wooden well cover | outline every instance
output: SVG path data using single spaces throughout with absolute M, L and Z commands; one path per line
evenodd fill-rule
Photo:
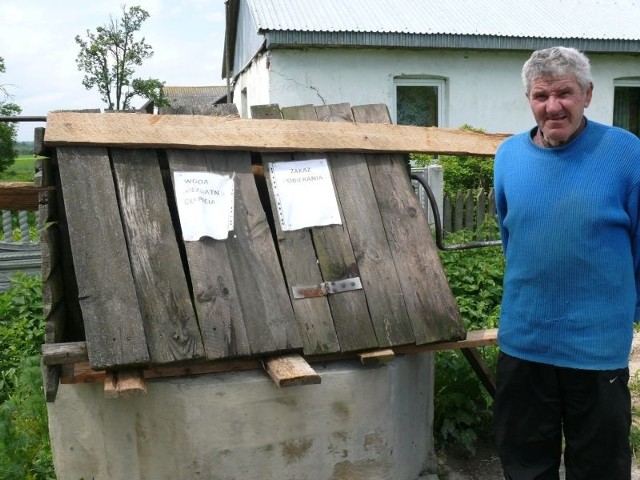
M 45 144 L 56 149 L 57 164 L 52 176 L 62 198 L 58 215 L 62 256 L 70 256 L 65 276 L 73 275 L 77 296 L 70 287 L 65 298 L 68 312 L 79 304 L 90 363 L 95 370 L 137 365 L 156 365 L 268 355 L 297 350 L 309 355 L 362 350 L 463 339 L 466 333 L 440 263 L 427 221 L 409 183 L 405 154 L 392 150 L 372 152 L 369 145 L 359 153 L 357 146 L 346 151 L 322 151 L 304 144 L 311 124 L 321 135 L 324 129 L 339 135 L 338 122 L 350 129 L 354 120 L 366 139 L 366 124 L 389 122 L 385 105 L 354 107 L 342 104 L 318 107 L 308 106 L 254 111 L 254 117 L 269 116 L 287 125 L 286 138 L 272 139 L 284 147 L 248 148 L 242 144 L 244 126 L 255 131 L 274 124 L 268 120 L 239 121 L 235 134 L 238 145 L 207 145 L 202 133 L 209 128 L 214 139 L 221 120 L 210 117 L 53 113 L 48 119 Z M 274 197 L 268 164 L 302 159 L 327 158 L 342 223 L 283 232 L 272 206 Z M 172 183 L 173 171 L 201 171 L 234 173 L 235 197 L 234 229 L 227 239 L 183 242 Z M 293 298 L 292 288 L 341 280 L 358 277 L 363 288 L 311 298 Z M 198 122 L 196 142 L 185 135 L 185 122 Z M 384 134 L 384 125 L 375 128 Z

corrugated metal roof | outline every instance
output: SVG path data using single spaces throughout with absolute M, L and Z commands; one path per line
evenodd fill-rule
M 283 31 L 314 32 L 341 32 L 394 33 L 424 35 L 461 35 L 565 39 L 640 40 L 640 0 L 450 0 L 437 2 L 424 0 L 247 0 L 257 28 L 261 33 Z
M 163 91 L 169 102 L 172 107 L 190 107 L 214 104 L 227 95 L 227 90 L 226 86 L 164 86 Z

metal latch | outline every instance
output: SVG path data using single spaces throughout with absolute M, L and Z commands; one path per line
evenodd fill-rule
M 325 296 L 332 294 L 348 291 L 359 290 L 363 288 L 360 277 L 349 278 L 330 282 L 323 282 L 317 285 L 305 286 L 291 286 L 294 299 L 311 298 Z

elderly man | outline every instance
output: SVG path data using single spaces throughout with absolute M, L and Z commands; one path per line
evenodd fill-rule
M 521 71 L 526 94 L 536 125 L 532 130 L 508 138 L 497 151 L 495 162 L 495 193 L 506 265 L 499 333 L 500 353 L 497 370 L 498 387 L 494 407 L 496 441 L 507 480 L 558 479 L 564 438 L 564 461 L 567 480 L 629 480 L 631 467 L 629 432 L 631 422 L 628 361 L 633 333 L 633 322 L 640 319 L 639 297 L 640 275 L 640 140 L 627 131 L 588 120 L 583 113 L 592 100 L 593 86 L 588 58 L 573 48 L 556 47 L 534 52 Z

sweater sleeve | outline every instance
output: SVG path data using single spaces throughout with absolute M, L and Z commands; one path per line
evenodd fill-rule
M 507 206 L 504 188 L 504 166 L 505 161 L 504 156 L 504 145 L 502 145 L 496 153 L 494 164 L 494 192 L 498 222 L 502 245 L 503 254 L 506 252 L 508 241 L 508 232 L 504 226 L 504 221 L 507 211 Z
M 640 217 L 640 183 L 634 186 L 630 198 L 629 202 L 630 208 L 630 217 L 632 220 L 630 229 L 632 246 L 635 280 L 637 296 L 634 320 L 636 323 L 640 323 Z

